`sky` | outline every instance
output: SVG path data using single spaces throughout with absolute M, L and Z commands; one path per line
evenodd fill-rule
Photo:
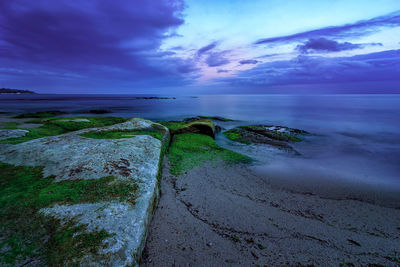
M 166 94 L 216 94 L 321 93 L 400 93 L 400 0 L 258 0 L 156 0 L 82 0 L 78 1 L 62 0 L 5 0 L 0 2 L 0 87 L 34 90 L 39 93 L 107 93 L 133 94 L 137 93 Z

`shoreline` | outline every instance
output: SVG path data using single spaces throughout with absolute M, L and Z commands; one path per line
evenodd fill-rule
M 164 162 L 163 177 L 161 184 L 161 197 L 151 224 L 141 266 L 158 266 L 162 265 L 243 266 L 257 265 L 262 266 L 337 266 L 348 264 L 347 266 L 396 266 L 396 262 L 390 257 L 399 257 L 400 237 L 400 210 L 351 199 L 338 200 L 322 198 L 318 196 L 291 192 L 271 186 L 265 178 L 254 173 L 246 166 L 241 165 L 227 166 L 219 161 L 218 165 L 207 162 L 176 177 L 170 174 L 167 162 Z
M 184 265 L 223 266 L 227 265 L 242 266 L 282 266 L 398 266 L 400 254 L 400 209 L 396 204 L 400 203 L 400 194 L 391 199 L 380 199 L 383 203 L 363 197 L 378 195 L 365 191 L 365 187 L 355 183 L 351 187 L 341 181 L 326 181 L 320 172 L 304 171 L 288 168 L 297 154 L 293 150 L 288 154 L 276 148 L 271 148 L 264 151 L 265 147 L 257 145 L 257 150 L 262 151 L 250 165 L 241 163 L 251 162 L 244 151 L 252 146 L 239 145 L 235 148 L 221 141 L 221 134 L 216 134 L 214 122 L 191 117 L 188 121 L 165 121 L 153 129 L 163 128 L 161 124 L 169 128 L 168 133 L 175 134 L 174 142 L 164 141 L 169 144 L 169 151 L 165 154 L 166 147 L 161 148 L 160 155 L 166 155 L 165 161 L 157 163 L 158 169 L 163 166 L 162 173 L 157 172 L 157 186 L 162 191 L 158 206 L 153 202 L 151 213 L 155 212 L 150 227 L 146 226 L 141 244 L 146 243 L 141 266 Z M 69 124 L 85 128 L 82 132 L 96 130 L 95 124 L 101 123 L 97 117 L 71 118 L 35 119 L 33 124 L 25 119 L 5 118 L 0 117 L 0 124 L 8 125 L 12 130 L 23 126 L 46 137 L 49 133 L 51 140 L 73 135 L 77 133 L 53 132 L 43 132 L 51 129 L 53 122 L 68 126 Z M 140 134 L 161 139 L 148 131 L 128 133 L 122 130 L 106 137 L 101 130 L 98 135 L 82 136 L 86 138 L 103 139 L 118 143 Z M 258 158 L 266 157 L 285 164 L 265 171 L 259 163 L 271 163 L 271 161 L 259 161 Z M 124 124 L 125 118 L 114 118 L 113 123 L 121 122 L 107 127 L 111 129 Z M 35 140 L 32 144 L 40 142 L 40 136 L 33 135 L 17 142 Z M 315 179 L 304 179 L 312 173 Z M 34 127 L 41 127 L 42 132 L 37 131 Z M 118 171 L 126 170 L 115 165 Z M 86 124 L 94 124 L 85 130 Z M 149 230 L 148 239 L 144 238 Z M 112 123 L 105 118 L 105 123 Z
M 394 169 L 375 168 L 374 164 L 381 166 L 383 159 L 363 158 L 365 164 L 361 164 L 357 157 L 365 157 L 366 151 L 358 151 L 345 155 L 345 159 L 335 160 L 338 155 L 324 152 L 332 147 L 322 148 L 321 141 L 328 140 L 332 136 L 314 137 L 309 137 L 304 141 L 294 144 L 295 153 L 267 145 L 246 145 L 235 143 L 218 134 L 216 141 L 222 147 L 250 157 L 254 159 L 254 163 L 249 166 L 252 172 L 258 176 L 263 177 L 273 188 L 285 190 L 294 193 L 313 195 L 328 199 L 341 200 L 351 199 L 392 208 L 400 209 L 400 189 Z M 379 182 L 380 177 L 385 178 Z
M 396 187 L 390 187 L 389 185 L 369 184 L 362 181 L 352 181 L 339 176 L 334 178 L 326 179 L 317 176 L 318 174 L 313 177 L 307 177 L 303 174 L 300 175 L 292 170 L 287 172 L 283 171 L 278 172 L 270 169 L 265 170 L 265 166 L 260 165 L 256 166 L 250 166 L 251 171 L 258 176 L 263 177 L 269 185 L 272 188 L 289 192 L 294 194 L 298 194 L 314 196 L 324 199 L 329 199 L 338 201 L 345 200 L 353 200 L 383 207 L 396 209 L 400 210 L 400 190 Z

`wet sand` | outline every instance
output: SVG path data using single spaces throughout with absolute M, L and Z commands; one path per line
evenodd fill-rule
M 142 260 L 142 266 L 313 266 L 339 266 L 346 263 L 350 266 L 399 266 L 400 250 L 400 210 L 353 199 L 329 199 L 313 194 L 295 192 L 273 186 L 267 177 L 254 173 L 247 165 L 226 166 L 222 163 L 215 164 L 207 163 L 200 167 L 195 168 L 178 177 L 172 176 L 169 172 L 167 163 L 164 162 L 160 201 L 152 222 Z

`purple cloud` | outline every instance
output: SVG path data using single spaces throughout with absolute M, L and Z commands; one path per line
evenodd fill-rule
M 225 65 L 231 62 L 225 57 L 225 53 L 227 52 L 215 52 L 209 54 L 206 60 L 207 65 L 210 67 L 215 67 Z
M 256 45 L 265 44 L 278 44 L 284 42 L 292 42 L 301 41 L 309 39 L 322 38 L 322 37 L 329 38 L 342 39 L 350 37 L 357 37 L 367 35 L 379 31 L 380 28 L 385 27 L 396 27 L 400 26 L 400 10 L 392 13 L 367 20 L 359 21 L 355 23 L 338 26 L 334 26 L 308 31 L 303 32 L 290 35 L 268 38 L 260 39 L 255 42 Z
M 297 50 L 298 50 L 303 53 L 306 53 L 315 51 L 332 52 L 336 52 L 348 50 L 352 50 L 360 48 L 364 47 L 363 46 L 362 44 L 355 44 L 348 42 L 344 42 L 342 43 L 324 38 L 319 38 L 317 39 L 311 39 L 306 42 L 306 43 L 297 46 Z
M 199 56 L 203 55 L 203 54 L 208 52 L 213 49 L 217 46 L 217 42 L 213 42 L 201 48 L 197 51 L 197 55 Z
M 10 70 L 8 76 L 3 73 L 1 79 L 11 85 L 17 83 L 18 77 L 34 84 L 57 84 L 57 77 L 69 77 L 68 81 L 60 80 L 64 85 L 79 76 L 74 83 L 83 85 L 93 83 L 106 85 L 104 79 L 114 84 L 121 80 L 125 87 L 136 82 L 148 79 L 155 82 L 164 78 L 166 85 L 174 81 L 179 82 L 187 79 L 179 75 L 195 68 L 188 66 L 188 62 L 175 58 L 173 53 L 161 53 L 157 51 L 164 39 L 174 35 L 174 29 L 183 24 L 182 13 L 184 4 L 182 0 L 174 1 L 155 1 L 137 0 L 134 5 L 130 0 L 122 0 L 117 2 L 99 1 L 62 1 L 40 0 L 34 1 L 23 0 L 19 1 L 1 1 L 0 6 L 0 61 Z M 48 72 L 47 76 L 41 75 Z
M 182 59 L 177 58 L 174 63 L 177 67 L 177 70 L 181 73 L 190 73 L 195 72 L 199 70 L 200 69 L 196 67 L 196 63 L 191 59 L 182 60 Z
M 272 54 L 268 54 L 256 57 L 259 58 L 269 58 L 282 55 L 283 54 L 278 53 L 274 53 Z
M 246 60 L 242 60 L 238 62 L 243 65 L 246 64 L 256 64 L 260 61 L 252 59 L 248 59 Z
M 323 84 L 335 84 L 349 82 L 391 82 L 400 85 L 400 50 L 392 50 L 382 52 L 359 55 L 351 57 L 330 58 L 318 56 L 299 56 L 295 59 L 284 61 L 278 61 L 261 64 L 254 68 L 240 72 L 237 77 L 227 78 L 222 79 L 232 85 L 238 85 L 248 87 L 252 87 L 279 85 Z

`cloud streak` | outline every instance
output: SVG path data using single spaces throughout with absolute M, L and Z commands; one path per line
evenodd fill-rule
M 200 56 L 210 51 L 216 47 L 217 46 L 217 42 L 214 42 L 210 43 L 210 44 L 203 47 L 199 49 L 198 48 L 197 55 Z
M 251 64 L 256 64 L 260 62 L 257 60 L 252 59 L 248 59 L 246 60 L 241 60 L 238 62 L 242 65 Z
M 297 46 L 297 50 L 298 50 L 303 53 L 313 52 L 314 51 L 333 52 L 337 52 L 341 51 L 358 49 L 363 47 L 363 45 L 359 44 L 355 44 L 348 42 L 344 42 L 342 43 L 324 38 L 320 38 L 316 39 L 311 39 L 306 42 L 306 43 Z
M 320 38 L 316 39 L 311 39 L 304 43 L 296 47 L 297 50 L 304 54 L 316 52 L 338 52 L 363 48 L 366 46 L 382 46 L 382 43 L 373 43 L 359 44 L 355 44 L 348 42 L 339 42 L 332 40 L 331 40 L 324 38 Z
M 400 26 L 400 10 L 392 13 L 367 20 L 359 21 L 355 23 L 338 26 L 334 26 L 308 31 L 298 33 L 290 35 L 269 38 L 265 38 L 257 40 L 254 44 L 256 45 L 271 44 L 278 44 L 288 42 L 304 41 L 304 40 L 320 38 L 326 38 L 343 39 L 351 37 L 358 37 L 370 34 L 379 31 L 383 27 L 396 27 Z

